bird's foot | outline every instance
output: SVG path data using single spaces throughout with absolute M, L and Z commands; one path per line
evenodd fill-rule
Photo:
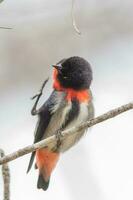
M 48 77 L 43 83 L 38 93 L 36 94 L 32 97 L 31 96 L 31 100 L 32 100 L 38 97 L 42 96 L 43 92 L 43 90 L 45 86 L 49 79 Z
M 57 150 L 61 148 L 60 147 L 62 143 L 63 135 L 62 134 L 62 130 L 58 130 L 56 134 L 57 146 L 56 145 Z

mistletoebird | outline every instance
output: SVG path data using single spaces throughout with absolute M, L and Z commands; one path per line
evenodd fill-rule
M 53 91 L 48 99 L 36 113 L 38 116 L 38 122 L 36 127 L 34 139 L 34 143 L 38 142 L 55 134 L 58 135 L 59 131 L 65 130 L 72 127 L 91 119 L 94 117 L 94 109 L 92 101 L 92 97 L 90 87 L 92 80 L 92 70 L 90 64 L 83 58 L 76 56 L 65 59 L 63 59 L 59 62 L 53 66 Z M 62 152 L 66 151 L 76 144 L 84 134 L 87 128 L 85 128 L 72 135 L 62 138 L 58 145 L 51 146 L 53 145 L 40 149 L 39 149 L 32 153 L 27 172 L 30 170 L 34 160 L 34 157 L 36 157 L 36 162 L 35 166 L 39 171 L 39 175 L 37 184 L 37 188 L 40 188 L 44 190 L 48 189 L 51 174 L 57 163 Z

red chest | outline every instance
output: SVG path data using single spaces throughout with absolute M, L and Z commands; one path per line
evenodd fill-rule
M 57 90 L 58 91 L 65 91 L 66 93 L 66 99 L 69 101 L 73 100 L 71 99 L 76 99 L 80 102 L 86 102 L 90 101 L 91 97 L 90 92 L 89 94 L 89 90 L 82 90 L 78 91 L 70 88 L 63 88 L 60 83 L 57 79 L 58 72 L 57 69 L 54 69 L 53 77 L 54 81 L 53 84 L 53 88 Z

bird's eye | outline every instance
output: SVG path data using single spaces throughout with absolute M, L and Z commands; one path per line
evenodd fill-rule
M 62 77 L 65 79 L 68 79 L 68 77 L 66 76 Z

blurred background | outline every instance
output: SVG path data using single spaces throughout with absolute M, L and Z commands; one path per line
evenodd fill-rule
M 92 87 L 96 116 L 116 107 L 133 100 L 133 14 L 132 10 L 133 6 L 133 0 L 128 0 L 124 1 L 116 0 L 109 1 L 103 0 L 75 0 L 75 18 L 82 35 L 80 36 L 75 32 L 72 26 L 71 13 L 72 0 L 25 0 L 21 1 L 13 0 L 6 0 L 0 4 L 0 26 L 12 27 L 12 30 L 6 30 L 0 29 L 0 134 L 0 148 L 4 149 L 6 153 L 10 153 L 33 142 L 33 134 L 37 119 L 36 117 L 32 117 L 30 113 L 33 103 L 30 99 L 38 90 L 44 79 L 52 76 L 52 69 L 51 65 L 63 58 L 76 55 L 86 58 L 92 66 L 94 77 Z M 55 170 L 52 175 L 50 186 L 47 192 L 36 189 L 37 173 L 34 169 L 27 175 L 26 171 L 29 160 L 29 154 L 14 161 L 9 164 L 11 172 L 11 199 L 16 200 L 30 199 L 49 200 L 55 199 L 72 200 L 113 200 L 124 199 L 133 200 L 133 147 L 132 143 L 133 139 L 133 112 L 130 111 L 115 118 L 95 126 L 88 133 L 76 146 L 69 151 L 63 154 Z M 44 95 L 41 100 L 40 104 L 47 99 L 51 91 L 52 82 L 51 78 L 44 91 Z M 2 199 L 2 179 L 0 176 L 0 199 Z

